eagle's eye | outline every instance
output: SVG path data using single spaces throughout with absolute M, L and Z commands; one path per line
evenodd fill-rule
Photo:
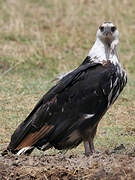
M 104 26 L 100 26 L 99 28 L 102 33 L 104 30 Z
M 116 27 L 114 25 L 112 28 L 111 26 L 111 30 L 113 33 L 116 29 Z

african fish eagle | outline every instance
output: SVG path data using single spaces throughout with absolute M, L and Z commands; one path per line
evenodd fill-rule
M 93 140 L 96 133 L 97 127 L 99 122 L 110 106 L 114 103 L 126 84 L 127 80 L 126 72 L 121 65 L 118 59 L 116 48 L 118 41 L 118 31 L 115 25 L 110 22 L 105 22 L 97 29 L 96 40 L 92 48 L 89 52 L 87 56 L 79 67 L 63 76 L 59 80 L 40 100 L 28 116 L 17 128 L 11 137 L 11 141 L 5 152 L 11 151 L 9 152 L 20 154 L 30 154 L 34 148 L 45 151 L 46 150 L 53 147 L 60 150 L 72 148 L 78 146 L 83 140 L 85 152 L 85 155 L 89 155 L 95 152 Z

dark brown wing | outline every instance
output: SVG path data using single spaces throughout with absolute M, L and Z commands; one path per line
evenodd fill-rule
M 81 66 L 65 76 L 52 88 L 44 95 L 34 108 L 33 110 L 28 116 L 18 127 L 13 134 L 11 138 L 11 141 L 7 149 L 13 152 L 27 146 L 31 146 L 38 142 L 42 137 L 49 136 L 56 128 L 58 125 L 61 129 L 63 126 L 67 127 L 71 126 L 71 120 L 67 125 L 64 123 L 60 123 L 60 120 L 56 119 L 57 116 L 61 116 L 62 115 L 57 113 L 62 109 L 63 104 L 67 101 L 66 88 L 71 86 L 75 83 L 78 76 L 85 71 L 90 68 L 94 68 L 98 66 L 101 66 L 101 64 L 95 63 L 91 64 L 87 64 Z M 57 100 L 57 94 L 60 97 L 62 92 L 65 92 L 59 100 L 58 102 Z

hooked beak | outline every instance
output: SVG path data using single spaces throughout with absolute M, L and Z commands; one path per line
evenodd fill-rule
M 104 35 L 107 36 L 109 36 L 107 35 L 111 32 L 110 31 L 109 27 L 105 27 L 104 30 Z

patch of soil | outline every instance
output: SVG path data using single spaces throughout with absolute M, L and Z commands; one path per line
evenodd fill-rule
M 33 156 L 27 157 L 29 156 L 24 156 L 8 155 L 4 157 L 0 157 L 0 179 L 5 180 L 10 179 L 25 180 L 23 179 L 30 180 L 40 179 L 43 180 L 75 180 L 79 179 L 84 180 L 99 180 L 103 179 L 108 180 L 131 180 L 135 179 L 135 157 L 133 154 L 127 155 L 122 155 L 114 153 L 111 154 L 107 152 L 97 153 L 89 157 L 86 157 L 82 154 L 71 153 L 63 154 L 49 155 Z

